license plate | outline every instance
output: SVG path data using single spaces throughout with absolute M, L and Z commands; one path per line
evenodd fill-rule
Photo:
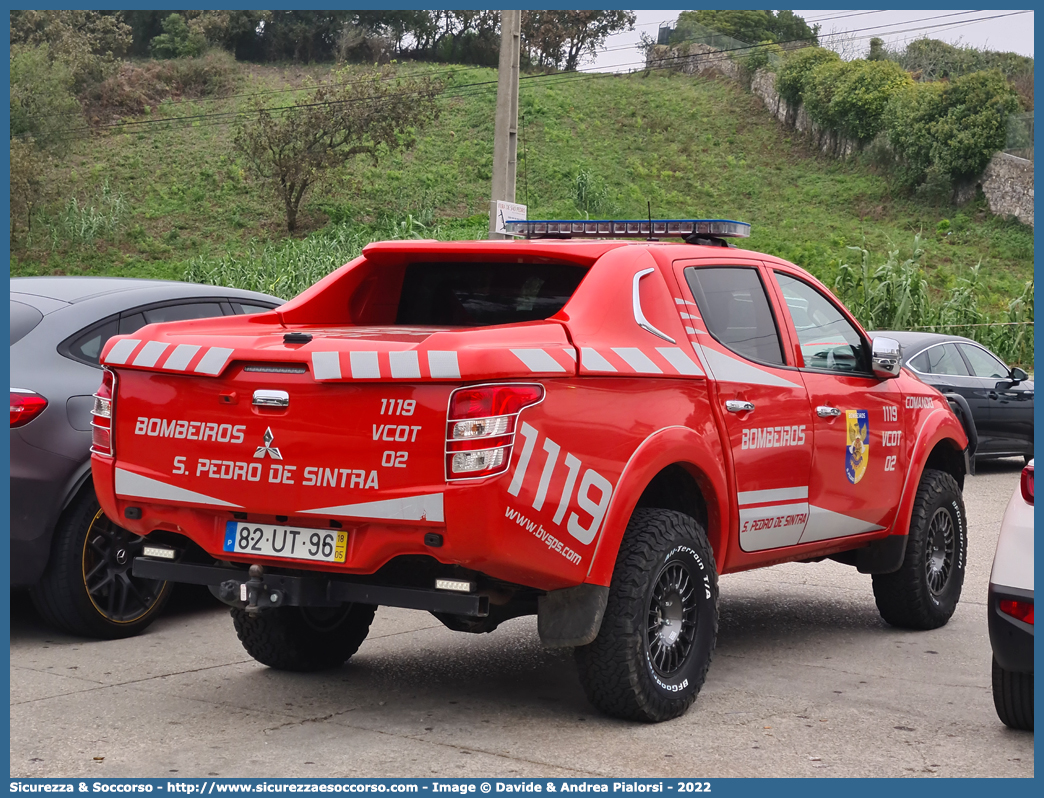
M 227 521 L 223 551 L 247 555 L 253 554 L 301 560 L 344 563 L 346 556 L 348 533 L 342 530 L 324 530 L 286 527 L 252 523 Z

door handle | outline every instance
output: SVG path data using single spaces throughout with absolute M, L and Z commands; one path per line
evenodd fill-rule
M 842 412 L 837 408 L 829 406 L 818 406 L 815 411 L 819 417 L 827 418 L 838 417 Z
M 732 413 L 749 412 L 754 410 L 755 406 L 752 402 L 739 400 L 727 400 L 725 404 L 727 411 Z

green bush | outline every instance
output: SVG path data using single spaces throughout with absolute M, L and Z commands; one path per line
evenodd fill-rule
M 793 105 L 799 104 L 803 101 L 806 82 L 814 69 L 825 62 L 840 62 L 840 56 L 833 51 L 818 47 L 809 47 L 790 52 L 786 57 L 783 65 L 778 73 L 776 87 L 782 98 Z
M 911 78 L 894 62 L 857 60 L 849 62 L 825 62 L 812 71 L 805 89 L 805 104 L 811 120 L 863 143 L 872 140 L 883 128 L 884 112 L 891 98 L 905 87 L 913 84 Z
M 957 181 L 975 177 L 982 173 L 993 154 L 1005 147 L 1007 132 L 1006 117 L 1020 108 L 1017 95 L 998 70 L 967 74 L 949 83 L 908 85 L 894 96 L 885 111 L 885 124 L 891 144 L 903 163 L 902 178 L 910 187 L 941 180 Z
M 769 41 L 762 41 L 757 46 L 752 48 L 747 56 L 741 60 L 741 64 L 746 74 L 746 80 L 748 84 L 752 81 L 753 77 L 758 70 L 766 67 L 774 70 L 781 61 L 783 54 L 782 48 Z
M 81 126 L 80 107 L 73 93 L 73 76 L 71 70 L 61 61 L 52 62 L 47 43 L 33 47 L 18 45 L 12 47 L 10 55 L 10 114 L 11 136 L 19 138 L 32 137 L 41 148 L 53 145 L 61 139 L 65 130 Z
M 153 38 L 150 47 L 152 55 L 157 58 L 172 58 L 195 57 L 203 53 L 207 45 L 206 39 L 200 34 L 192 32 L 184 18 L 180 14 L 172 13 L 161 23 L 164 33 Z

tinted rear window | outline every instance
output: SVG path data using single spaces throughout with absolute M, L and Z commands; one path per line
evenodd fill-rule
M 13 345 L 27 334 L 42 320 L 43 316 L 39 310 L 23 303 L 11 300 L 10 305 L 10 344 Z
M 529 263 L 413 263 L 406 268 L 396 321 L 400 325 L 420 325 L 473 327 L 542 320 L 554 315 L 565 305 L 586 274 L 586 268 L 567 264 Z

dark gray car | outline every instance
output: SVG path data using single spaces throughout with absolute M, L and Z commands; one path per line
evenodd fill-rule
M 902 363 L 923 381 L 946 394 L 957 394 L 965 400 L 973 417 L 977 439 L 975 457 L 979 460 L 1021 455 L 1027 462 L 1033 457 L 1033 425 L 1034 383 L 1022 369 L 1009 367 L 981 344 L 961 336 L 913 332 L 878 331 L 870 334 L 896 339 L 903 347 Z
M 11 394 L 10 466 L 12 587 L 29 587 L 38 612 L 52 625 L 78 635 L 107 638 L 126 637 L 140 632 L 153 620 L 170 592 L 167 583 L 141 580 L 131 576 L 128 566 L 143 542 L 109 521 L 99 509 L 90 476 L 91 408 L 103 375 L 97 359 L 110 335 L 130 333 L 149 323 L 267 311 L 283 303 L 277 297 L 237 289 L 141 279 L 77 277 L 11 278 L 10 390 Z

